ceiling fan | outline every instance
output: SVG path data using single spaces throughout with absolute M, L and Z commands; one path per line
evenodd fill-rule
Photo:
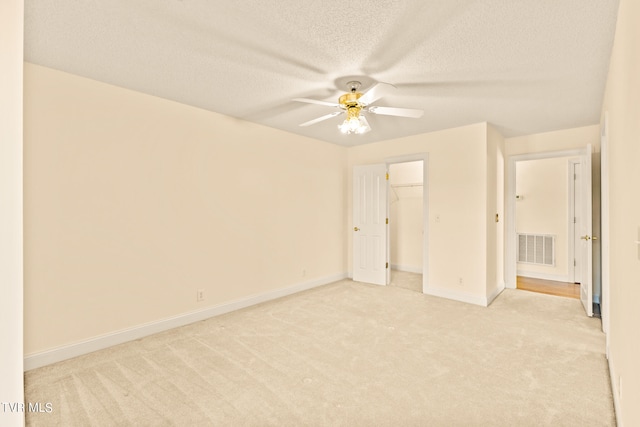
M 378 83 L 363 93 L 357 92 L 361 85 L 360 81 L 351 81 L 347 83 L 350 91 L 340 97 L 337 104 L 329 102 L 306 98 L 297 98 L 292 101 L 308 103 L 326 106 L 340 109 L 340 110 L 300 124 L 299 126 L 304 127 L 335 117 L 345 112 L 347 117 L 338 127 L 342 133 L 349 134 L 351 133 L 362 134 L 370 131 L 371 129 L 365 117 L 362 113 L 371 113 L 375 114 L 414 118 L 420 118 L 423 114 L 423 110 L 389 107 L 371 105 L 383 96 L 382 93 L 385 87 L 396 87 L 387 83 Z

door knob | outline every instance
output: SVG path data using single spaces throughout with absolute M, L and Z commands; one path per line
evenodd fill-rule
M 354 227 L 354 231 L 359 231 L 360 229 L 358 227 Z
M 591 240 L 591 237 L 587 235 L 583 236 L 580 237 L 580 238 L 587 241 Z

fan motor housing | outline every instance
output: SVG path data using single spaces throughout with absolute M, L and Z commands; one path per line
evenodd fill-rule
M 347 108 L 351 107 L 358 106 L 358 100 L 362 95 L 362 93 L 358 92 L 350 92 L 340 96 L 339 100 L 339 104 L 340 104 Z

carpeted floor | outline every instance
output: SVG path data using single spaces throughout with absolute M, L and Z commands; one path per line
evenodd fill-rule
M 361 284 L 346 280 L 25 373 L 26 401 L 52 402 L 53 413 L 27 413 L 27 424 L 35 426 L 302 426 L 615 426 L 603 335 L 599 320 L 585 317 L 578 300 L 507 289 L 487 308 L 436 298 L 397 288 Z
M 421 274 L 402 271 L 396 270 L 391 270 L 391 279 L 389 285 L 390 286 L 398 287 L 422 293 L 423 285 L 423 275 Z

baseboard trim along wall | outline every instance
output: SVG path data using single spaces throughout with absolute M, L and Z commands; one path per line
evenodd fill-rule
M 612 366 L 610 357 L 607 357 L 608 366 L 609 368 L 610 378 L 613 400 L 614 408 L 614 412 L 616 415 L 616 423 L 618 427 L 622 427 L 622 423 L 620 415 L 621 413 L 620 401 L 619 378 L 617 382 L 614 374 L 614 370 Z
M 423 293 L 429 295 L 472 304 L 488 307 L 493 301 L 506 287 L 505 282 L 501 282 L 490 294 L 484 297 L 471 294 L 464 292 L 454 291 L 447 289 L 439 288 L 431 286 L 426 289 Z M 352 272 L 348 272 L 347 276 L 350 280 L 353 277 Z M 394 269 L 394 265 L 392 265 L 392 269 Z
M 489 306 L 495 299 L 499 295 L 503 292 L 506 287 L 504 282 L 500 283 L 499 283 L 497 287 L 491 292 L 487 295 L 486 301 L 486 305 L 484 306 Z
M 447 289 L 432 287 L 428 287 L 424 293 L 428 295 L 445 298 L 447 299 L 483 306 L 488 306 L 488 298 L 476 295 L 458 291 L 454 291 Z
M 347 272 L 300 283 L 295 285 L 258 294 L 203 309 L 140 325 L 108 334 L 99 336 L 79 342 L 28 355 L 24 359 L 24 367 L 26 371 L 96 351 L 178 327 L 265 302 L 331 283 L 347 278 Z

